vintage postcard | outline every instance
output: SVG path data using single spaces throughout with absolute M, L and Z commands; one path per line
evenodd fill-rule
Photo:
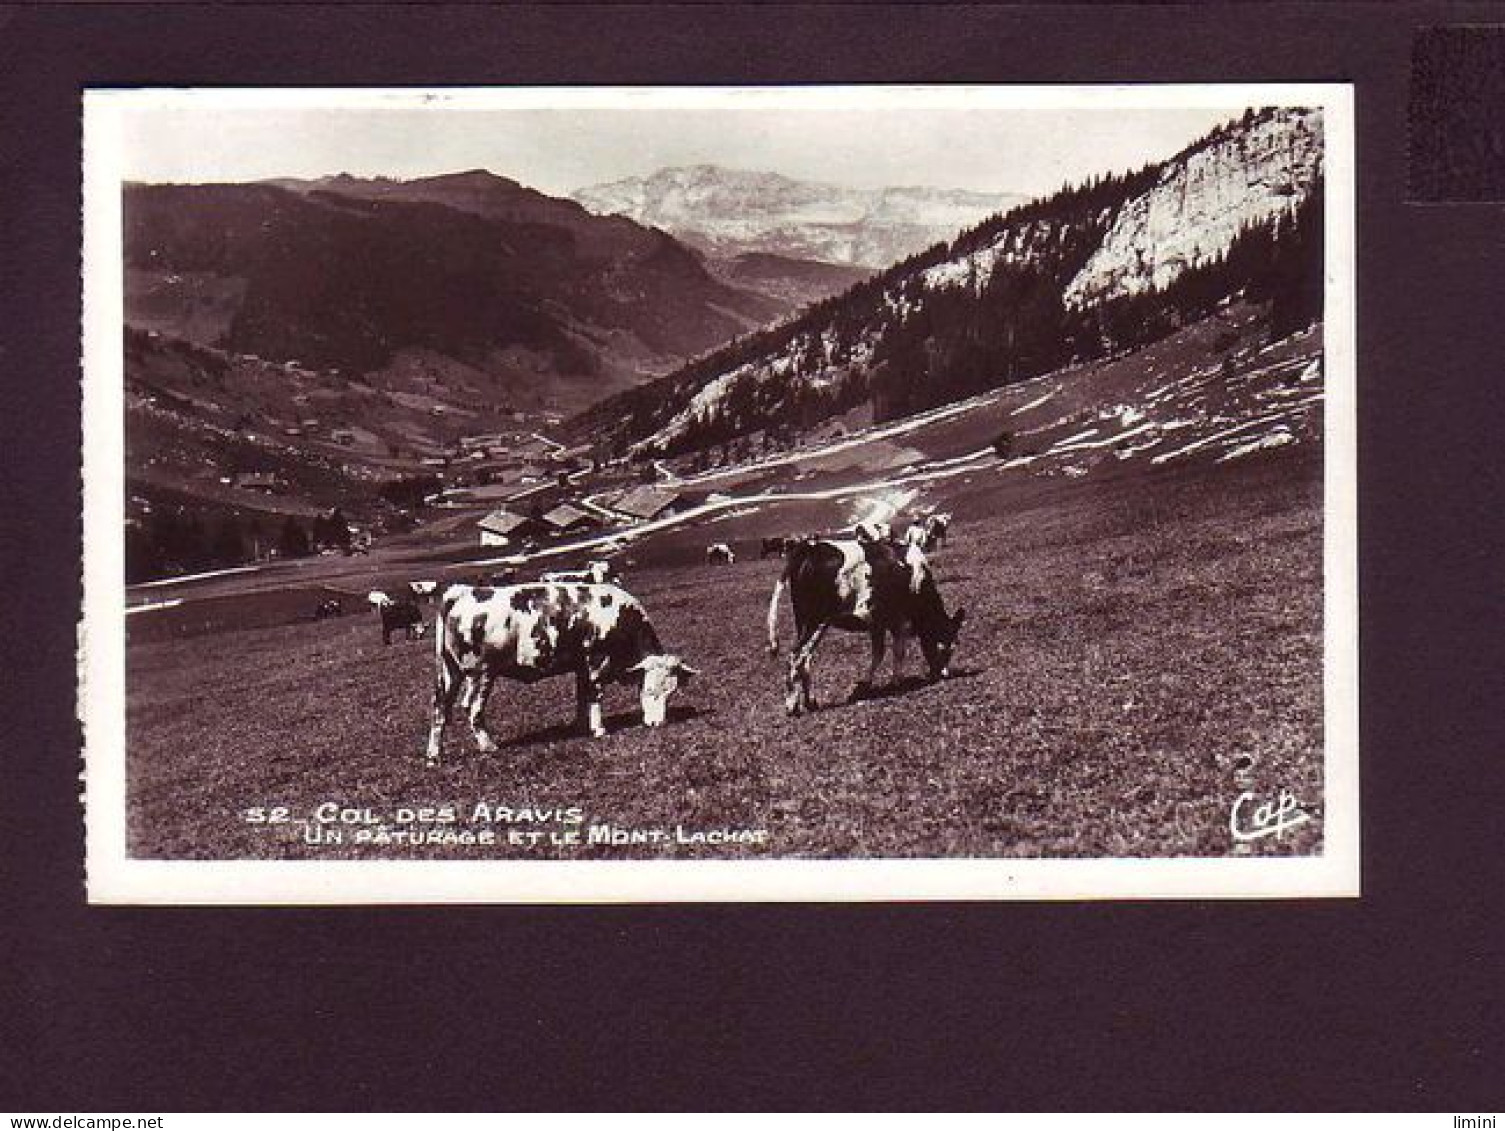
M 1344 85 L 1200 86 L 106 90 L 85 92 L 85 600 L 79 650 L 89 899 L 109 903 L 846 901 L 1351 896 L 1359 894 L 1352 91 Z

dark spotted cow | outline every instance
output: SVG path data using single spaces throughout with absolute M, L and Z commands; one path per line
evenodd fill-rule
M 767 621 L 770 654 L 778 655 L 777 624 L 780 595 L 788 588 L 797 631 L 786 675 L 786 708 L 792 716 L 814 708 L 810 687 L 810 666 L 821 637 L 829 627 L 869 634 L 872 646 L 871 668 L 852 694 L 857 699 L 870 690 L 884 655 L 886 638 L 892 637 L 895 681 L 899 680 L 906 640 L 911 631 L 919 640 L 932 681 L 946 677 L 965 610 L 947 614 L 933 574 L 919 547 L 898 547 L 886 541 L 822 540 L 809 539 L 789 546 L 784 572 L 773 590 Z
M 706 559 L 708 563 L 731 564 L 735 563 L 735 553 L 731 546 L 723 542 L 707 545 L 706 552 Z
M 697 671 L 665 650 L 639 601 L 616 585 L 539 583 L 500 588 L 454 585 L 444 593 L 436 634 L 436 679 L 427 760 L 431 765 L 439 761 L 444 730 L 458 695 L 482 752 L 494 751 L 497 745 L 483 722 L 486 701 L 497 677 L 529 682 L 570 673 L 576 676 L 577 721 L 593 738 L 605 735 L 600 699 L 606 682 L 637 682 L 645 726 L 663 726 L 669 696 Z
M 368 594 L 367 599 L 379 613 L 381 625 L 383 645 L 389 645 L 393 631 L 403 630 L 409 640 L 420 638 L 424 632 L 424 623 L 421 611 L 415 600 L 410 597 L 395 598 L 382 591 L 374 591 Z
M 783 556 L 786 550 L 786 539 L 782 537 L 761 538 L 760 559 L 765 559 L 770 556 Z
M 313 615 L 316 620 L 321 620 L 341 616 L 343 609 L 342 603 L 338 600 L 331 598 L 319 602 Z

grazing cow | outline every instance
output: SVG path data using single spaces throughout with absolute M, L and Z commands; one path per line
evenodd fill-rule
M 761 539 L 760 559 L 765 559 L 769 556 L 783 556 L 786 551 L 787 540 L 781 536 Z
M 936 513 L 910 525 L 905 532 L 903 541 L 906 546 L 915 546 L 927 553 L 932 552 L 940 546 L 947 536 L 951 515 Z
M 319 602 L 314 613 L 314 619 L 319 620 L 340 616 L 342 612 L 342 604 L 339 600 L 331 598 Z
M 407 587 L 416 602 L 422 603 L 433 598 L 438 591 L 438 582 L 430 580 L 409 581 Z
M 792 716 L 814 708 L 810 687 L 810 669 L 816 647 L 828 627 L 869 633 L 873 659 L 867 676 L 853 691 L 854 700 L 870 690 L 884 655 L 886 637 L 893 639 L 895 681 L 899 680 L 907 634 L 918 637 L 932 680 L 945 679 L 965 611 L 947 614 L 933 574 L 919 547 L 897 547 L 887 542 L 861 542 L 854 539 L 808 540 L 790 545 L 783 574 L 775 586 L 768 610 L 769 654 L 778 655 L 777 624 L 780 594 L 788 588 L 797 629 L 786 678 L 786 708 Z
M 706 561 L 712 563 L 734 564 L 735 560 L 735 551 L 727 544 L 723 542 L 708 545 L 706 549 Z
M 556 571 L 543 573 L 540 579 L 545 582 L 562 583 L 606 584 L 619 580 L 619 576 L 612 564 L 603 560 L 594 560 L 587 563 L 584 569 L 573 571 Z
M 594 738 L 605 735 L 600 697 L 607 681 L 638 682 L 644 725 L 655 728 L 665 723 L 668 696 L 697 672 L 678 657 L 665 652 L 639 601 L 615 585 L 536 583 L 497 589 L 456 585 L 444 592 L 436 635 L 436 676 L 432 724 L 425 757 L 430 765 L 439 761 L 443 732 L 459 693 L 481 752 L 494 751 L 497 745 L 484 723 L 484 706 L 498 676 L 528 682 L 573 673 L 576 678 L 578 723 Z
M 380 616 L 383 645 L 389 645 L 392 631 L 403 630 L 409 640 L 420 638 L 424 632 L 424 624 L 421 612 L 416 602 L 409 598 L 394 598 L 380 590 L 369 593 L 367 599 L 377 610 Z
M 891 541 L 893 537 L 892 525 L 885 521 L 867 520 L 857 523 L 852 529 L 853 535 L 857 541 L 864 543 L 883 543 Z

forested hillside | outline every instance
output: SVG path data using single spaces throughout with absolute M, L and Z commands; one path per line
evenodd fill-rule
M 1272 334 L 1278 336 L 1321 316 L 1323 193 L 1320 115 L 1301 109 L 1264 109 L 1222 126 L 1171 159 L 1130 172 L 1097 177 L 998 215 L 773 328 L 738 339 L 652 384 L 610 399 L 575 420 L 575 431 L 608 437 L 617 452 L 670 455 L 706 448 L 751 433 L 805 428 L 864 404 L 882 421 L 1156 340 L 1236 294 L 1269 306 Z
M 712 278 L 696 253 L 667 235 L 624 219 L 593 217 L 573 202 L 546 197 L 504 178 L 481 172 L 409 182 L 333 178 L 323 182 L 127 186 L 124 202 L 127 322 L 135 326 L 269 360 L 302 362 L 357 374 L 386 367 L 406 351 L 424 350 L 511 380 L 520 372 L 537 373 L 537 382 L 574 378 L 598 385 L 599 395 L 658 372 L 789 311 L 789 305 Z

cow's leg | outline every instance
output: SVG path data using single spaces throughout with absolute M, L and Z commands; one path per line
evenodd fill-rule
M 805 707 L 804 698 L 801 692 L 801 678 L 802 662 L 805 657 L 804 647 L 810 636 L 803 624 L 796 621 L 796 637 L 792 645 L 786 670 L 785 689 L 786 712 L 792 716 L 798 716 Z
M 478 749 L 483 753 L 489 753 L 497 750 L 497 744 L 485 725 L 484 714 L 485 707 L 496 680 L 495 674 L 481 670 L 471 674 L 467 711 L 467 715 L 478 745 Z
M 907 630 L 905 625 L 901 624 L 892 630 L 893 644 L 893 684 L 898 685 L 902 679 L 902 672 L 907 641 Z
M 461 674 L 457 666 L 448 656 L 441 652 L 437 666 L 433 700 L 432 719 L 425 760 L 431 765 L 439 763 L 444 729 L 447 724 L 461 684 Z
M 599 680 L 588 677 L 585 680 L 585 727 L 590 733 L 591 738 L 605 738 L 607 734 L 607 723 L 600 710 L 600 691 L 603 687 Z
M 786 683 L 786 708 L 791 716 L 816 708 L 811 689 L 811 679 L 810 670 L 814 653 L 827 626 L 821 623 L 810 630 L 800 625 L 796 645 L 792 648 Z
M 885 654 L 886 632 L 880 628 L 875 628 L 870 632 L 871 654 L 871 662 L 866 678 L 859 681 L 851 695 L 851 701 L 855 702 L 867 696 L 871 691 L 876 680 L 878 671 Z
M 579 729 L 588 730 L 588 709 L 590 698 L 589 677 L 586 670 L 582 669 L 576 672 L 576 706 L 575 723 Z
M 602 697 L 604 681 L 599 673 L 583 668 L 576 676 L 577 706 L 576 720 L 578 725 L 594 738 L 600 738 L 606 735 L 603 716 Z

